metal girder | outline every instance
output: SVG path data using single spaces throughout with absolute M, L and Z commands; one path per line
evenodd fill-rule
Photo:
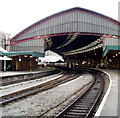
M 107 35 L 92 33 L 85 33 L 78 32 L 74 33 L 60 33 L 56 34 L 44 35 L 33 37 L 28 38 L 16 41 L 11 41 L 10 45 L 11 44 L 12 45 L 16 45 L 18 43 L 30 40 L 39 39 L 43 40 L 44 43 L 44 39 L 48 37 L 58 36 L 67 35 L 75 35 L 73 34 L 78 35 L 89 35 L 100 36 L 104 36 L 105 38 L 109 38 L 116 37 L 114 36 L 116 35 Z M 120 37 L 120 36 L 116 36 L 117 37 Z
M 94 50 L 95 50 L 102 47 L 103 46 L 102 41 L 101 39 L 97 39 L 97 40 L 91 43 L 84 47 L 74 50 L 67 52 L 62 53 L 65 55 L 72 55 L 81 53 L 88 52 Z

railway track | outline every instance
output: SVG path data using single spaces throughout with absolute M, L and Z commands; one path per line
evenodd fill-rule
M 67 73 L 65 72 L 63 76 L 53 80 L 47 82 L 36 86 L 25 89 L 9 94 L 2 96 L 2 99 L 0 101 L 0 105 L 7 105 L 7 104 L 22 98 L 29 97 L 27 96 L 38 94 L 36 93 L 41 92 L 52 88 L 59 85 L 74 79 L 80 76 L 81 74 L 76 73 L 71 71 L 72 72 L 67 72 Z
M 2 82 L 0 83 L 3 87 L 4 86 L 17 83 L 23 82 L 31 80 L 33 80 L 43 77 L 49 76 L 53 74 L 56 74 L 62 71 L 56 69 L 52 71 L 41 72 L 30 74 L 26 74 L 11 76 L 12 75 L 8 76 L 2 77 Z
M 93 112 L 95 107 L 97 103 L 98 102 L 103 90 L 104 86 L 104 80 L 100 72 L 95 72 L 97 71 L 91 73 L 92 72 L 89 72 L 93 75 L 94 75 L 94 81 L 91 87 L 89 88 L 85 91 L 84 92 L 78 99 L 73 102 L 61 112 L 54 117 L 56 118 L 62 118 L 60 117 L 65 118 L 88 118 L 93 117 Z

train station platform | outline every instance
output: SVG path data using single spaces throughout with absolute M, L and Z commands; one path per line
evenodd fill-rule
M 38 73 L 43 71 L 47 71 L 54 70 L 54 68 L 52 67 L 45 67 L 43 68 L 41 67 L 37 69 L 32 71 L 0 71 L 0 77 L 11 76 L 20 75 L 27 74 L 31 74 Z
M 114 117 L 120 116 L 120 100 L 119 102 L 120 94 L 120 75 L 119 77 L 120 70 L 114 70 L 102 69 L 103 72 L 107 73 L 110 79 L 110 84 L 108 88 L 107 92 L 104 97 L 95 115 L 96 116 L 105 117 L 103 116 Z M 5 76 L 22 74 L 30 73 L 32 72 L 26 71 L 14 72 L 10 71 L 12 72 L 0 72 L 0 77 Z M 46 68 L 48 67 L 44 68 L 40 71 L 45 71 L 50 69 L 50 70 L 54 68 Z M 31 73 L 35 73 L 38 71 L 34 71 Z
M 101 116 L 99 117 L 107 116 L 112 117 L 110 116 L 115 117 L 116 117 L 120 116 L 120 111 L 119 107 L 120 107 L 119 101 L 118 97 L 119 99 L 119 94 L 120 88 L 119 90 L 120 82 L 120 75 L 119 77 L 120 70 L 109 70 L 105 69 L 107 70 L 101 70 L 103 71 L 108 74 L 108 75 L 110 79 L 110 84 L 108 89 L 98 109 L 95 115 L 96 116 Z

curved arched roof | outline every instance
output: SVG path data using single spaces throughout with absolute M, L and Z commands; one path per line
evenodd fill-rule
M 11 39 L 11 41 L 15 40 L 21 36 L 26 33 L 32 28 L 38 25 L 46 22 L 51 19 L 55 18 L 61 15 L 69 13 L 73 11 L 75 11 L 84 12 L 88 14 L 93 14 L 91 15 L 96 16 L 111 22 L 117 25 L 120 25 L 120 22 L 117 21 L 109 17 L 102 14 L 98 13 L 97 12 L 82 8 L 76 7 L 75 8 L 67 9 L 69 10 L 62 11 L 53 15 L 47 17 L 31 25 L 16 35 Z
M 102 46 L 100 44 L 102 40 L 99 40 L 100 38 L 105 36 L 110 37 L 119 37 L 120 31 L 120 22 L 117 21 L 111 18 L 93 11 L 81 8 L 75 7 L 76 8 L 69 9 L 55 14 L 45 18 L 33 24 L 22 31 L 15 36 L 11 39 L 11 43 L 12 47 L 16 50 L 13 51 L 36 51 L 40 52 L 44 50 L 48 50 L 49 49 L 56 52 L 61 55 L 65 55 L 74 54 L 74 52 L 79 53 L 84 53 L 84 50 L 89 51 L 90 51 L 90 47 L 94 45 L 96 49 Z M 98 47 L 96 46 L 98 43 Z

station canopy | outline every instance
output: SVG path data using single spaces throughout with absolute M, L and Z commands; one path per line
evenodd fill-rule
M 58 13 L 45 18 L 33 24 L 22 31 L 15 36 L 11 39 L 11 50 L 16 52 L 21 51 L 34 51 L 38 52 L 43 53 L 48 50 L 50 50 L 57 53 L 63 57 L 64 58 L 82 58 L 87 56 L 88 57 L 93 57 L 93 59 L 96 55 L 98 58 L 103 55 L 103 43 L 106 38 L 108 39 L 111 38 L 115 37 L 120 38 L 120 22 L 117 21 L 111 18 L 99 13 L 89 10 L 81 8 L 76 7 Z

